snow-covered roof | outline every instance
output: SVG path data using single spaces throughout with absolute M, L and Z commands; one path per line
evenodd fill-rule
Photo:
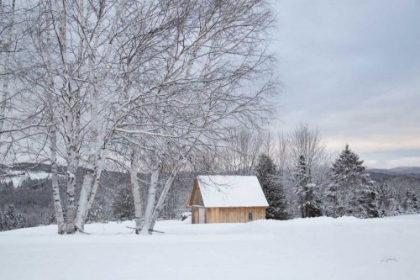
M 256 176 L 198 176 L 197 180 L 205 207 L 267 207 L 268 205 L 267 201 L 258 180 Z

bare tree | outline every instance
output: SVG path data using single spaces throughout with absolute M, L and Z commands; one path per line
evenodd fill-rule
M 326 144 L 322 142 L 321 138 L 320 133 L 317 129 L 311 130 L 307 124 L 301 123 L 295 129 L 288 137 L 288 150 L 290 154 L 290 161 L 293 166 L 298 166 L 300 156 L 304 156 L 306 163 L 308 175 L 309 182 L 312 182 L 312 177 L 313 167 L 322 161 L 324 155 Z
M 22 90 L 29 98 L 20 102 L 16 113 L 26 126 L 27 132 L 19 126 L 8 142 L 26 156 L 30 152 L 37 159 L 48 160 L 52 165 L 54 199 L 59 233 L 66 232 L 84 231 L 84 224 L 97 192 L 102 171 L 108 158 L 118 158 L 131 174 L 136 210 L 136 228 L 140 230 L 142 217 L 145 222 L 140 233 L 147 234 L 153 227 L 176 176 L 188 162 L 194 162 L 194 156 L 202 154 L 229 135 L 238 124 L 256 128 L 271 112 L 269 97 L 276 92 L 276 81 L 272 72 L 274 60 L 267 49 L 269 43 L 268 32 L 274 20 L 268 1 L 255 0 L 241 1 L 166 0 L 162 1 L 70 1 L 66 0 L 56 1 L 45 0 L 33 6 L 28 12 L 26 26 L 30 31 L 24 39 L 22 55 L 14 60 Z M 238 153 L 244 172 L 250 173 L 258 147 L 258 134 L 244 130 L 235 136 L 240 146 Z M 64 226 L 62 207 L 58 192 L 57 168 L 60 161 L 66 165 L 66 220 Z M 137 175 L 140 169 L 149 174 L 147 204 L 143 215 Z M 76 183 L 79 164 L 87 168 L 77 204 Z M 21 139 L 37 144 L 29 149 L 25 147 Z M 157 191 L 159 182 L 165 182 L 158 198 Z M 30 103 L 36 104 L 36 108 L 31 108 Z M 22 134 L 22 139 L 13 138 Z
M 301 177 L 305 176 L 305 186 L 310 185 L 315 200 L 319 200 L 323 196 L 324 190 L 328 183 L 329 179 L 329 169 L 331 162 L 328 154 L 325 150 L 326 145 L 322 140 L 320 133 L 317 129 L 310 129 L 307 124 L 301 123 L 292 132 L 287 134 L 279 133 L 277 141 L 273 141 L 274 145 L 273 152 L 275 161 L 279 168 L 279 176 L 278 180 L 283 184 L 288 203 L 289 211 L 294 217 L 301 211 L 298 211 L 298 199 L 295 191 L 295 186 L 300 184 Z M 303 170 L 307 174 L 300 174 L 296 176 L 296 169 Z M 304 158 L 304 162 L 299 162 Z M 306 167 L 299 169 L 303 165 Z
M 244 125 L 239 127 L 230 129 L 224 142 L 225 143 L 218 153 L 219 161 L 224 163 L 223 166 L 224 171 L 236 174 L 249 175 L 254 174 L 254 169 L 257 163 L 258 156 L 259 156 L 263 147 L 263 140 L 264 136 L 260 129 L 252 128 L 248 128 Z

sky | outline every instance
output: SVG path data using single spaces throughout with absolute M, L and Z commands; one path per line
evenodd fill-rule
M 390 168 L 398 166 L 420 166 L 420 0 L 374 0 L 370 1 L 354 0 L 329 1 L 273 0 L 277 21 L 273 35 L 273 50 L 279 62 L 279 76 L 282 84 L 278 102 L 277 118 L 271 125 L 277 131 L 290 131 L 301 122 L 307 123 L 313 129 L 317 128 L 326 142 L 328 150 L 337 153 L 343 149 L 346 143 L 365 161 L 365 165 L 371 168 Z

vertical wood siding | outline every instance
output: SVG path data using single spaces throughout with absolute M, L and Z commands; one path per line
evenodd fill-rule
M 230 207 L 228 208 L 206 208 L 206 223 L 243 223 L 255 220 L 265 219 L 265 207 Z M 248 220 L 248 214 L 252 212 L 252 220 Z

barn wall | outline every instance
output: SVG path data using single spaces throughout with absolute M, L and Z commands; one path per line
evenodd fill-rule
M 252 213 L 253 217 L 252 220 L 256 220 L 265 219 L 265 207 L 231 207 L 227 208 L 206 208 L 206 223 L 243 223 L 248 222 L 248 213 Z
M 206 208 L 206 223 L 219 223 L 220 221 L 220 208 Z
M 198 223 L 198 209 L 194 207 L 192 207 L 192 221 L 191 219 L 192 224 Z
M 199 205 L 204 206 L 202 196 L 199 188 L 198 185 L 197 181 L 195 181 L 194 187 L 193 189 L 191 205 Z

